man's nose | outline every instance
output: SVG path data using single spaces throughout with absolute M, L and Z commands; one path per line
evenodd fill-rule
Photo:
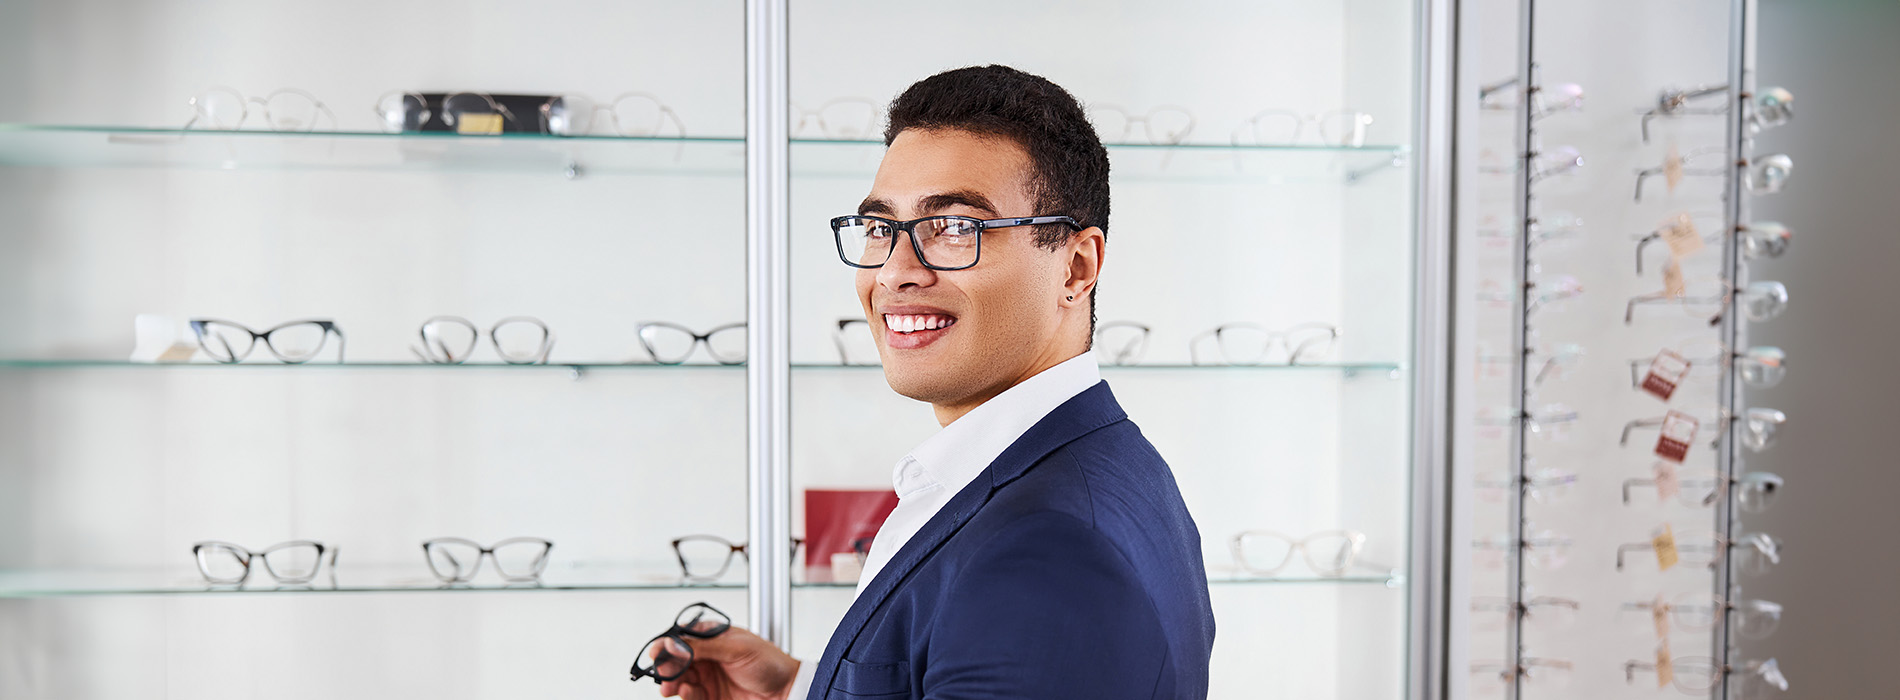
M 877 278 L 880 285 L 894 291 L 911 286 L 929 286 L 934 283 L 936 272 L 923 265 L 916 253 L 914 242 L 914 233 L 907 231 L 900 231 L 892 240 L 893 249 L 890 256 L 880 269 Z

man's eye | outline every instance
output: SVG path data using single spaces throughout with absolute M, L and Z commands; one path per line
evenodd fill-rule
M 879 222 L 871 222 L 865 225 L 865 236 L 868 238 L 888 238 L 891 234 L 891 227 L 887 224 Z
M 973 222 L 958 220 L 949 220 L 943 222 L 942 226 L 937 235 L 953 237 L 974 236 L 979 232 L 979 226 Z

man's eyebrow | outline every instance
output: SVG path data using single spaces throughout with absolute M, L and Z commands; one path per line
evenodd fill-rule
M 858 207 L 857 213 L 861 215 L 877 214 L 890 215 L 894 214 L 894 210 L 888 201 L 884 199 L 873 196 L 865 199 Z
M 918 208 L 921 213 L 932 214 L 956 206 L 961 206 L 987 213 L 992 218 L 998 216 L 997 211 L 988 198 L 978 192 L 971 190 L 956 190 L 924 196 L 918 200 Z

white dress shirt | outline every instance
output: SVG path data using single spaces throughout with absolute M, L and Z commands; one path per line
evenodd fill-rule
M 941 508 L 983 472 L 997 457 L 1054 409 L 1101 381 L 1099 364 L 1093 352 L 1085 352 L 1021 382 L 965 414 L 917 446 L 895 464 L 892 480 L 899 502 L 879 530 L 868 553 L 858 583 L 857 592 L 860 596 L 868 584 Z M 816 663 L 802 662 L 790 696 L 794 700 L 805 700 L 815 675 Z

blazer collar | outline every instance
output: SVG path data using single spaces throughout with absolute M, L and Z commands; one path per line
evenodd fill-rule
M 811 698 L 823 698 L 834 680 L 842 655 L 858 637 L 873 614 L 913 570 L 972 518 L 999 488 L 1020 477 L 1049 453 L 1087 434 L 1127 418 L 1105 382 L 1099 382 L 1053 410 L 1002 453 L 987 467 L 988 480 L 980 476 L 955 495 L 902 547 L 856 599 L 832 635 L 813 679 Z

